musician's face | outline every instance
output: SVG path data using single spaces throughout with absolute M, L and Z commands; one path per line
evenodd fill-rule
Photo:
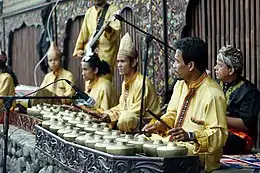
M 228 78 L 230 77 L 228 76 L 234 74 L 232 73 L 232 69 L 227 66 L 224 62 L 217 60 L 216 65 L 214 68 L 216 76 L 216 78 L 222 81 L 224 81 Z
M 120 55 L 121 56 L 117 56 L 117 62 L 118 70 L 120 75 L 128 75 L 132 73 L 134 72 L 132 71 L 135 71 L 137 64 L 136 60 L 134 60 L 130 61 L 130 58 L 126 56 Z
M 190 74 L 193 69 L 193 68 L 189 62 L 189 64 L 185 64 L 182 56 L 182 51 L 178 49 L 177 48 L 175 55 L 175 61 L 173 66 L 174 68 L 175 74 L 176 74 L 178 78 L 183 79 L 187 79 L 190 75 Z
M 87 81 L 89 80 L 90 82 L 94 80 L 97 76 L 98 69 L 97 68 L 95 69 L 91 68 L 87 62 L 82 62 L 81 65 L 82 71 L 82 75 L 84 80 Z
M 94 0 L 94 5 L 99 6 L 103 6 L 106 2 L 106 0 Z
M 55 72 L 59 70 L 60 69 L 61 57 L 59 55 L 55 54 L 52 54 L 48 56 L 48 64 L 51 70 Z

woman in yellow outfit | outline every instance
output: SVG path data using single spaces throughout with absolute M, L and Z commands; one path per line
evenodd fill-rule
M 2 51 L 0 49 L 0 96 L 14 96 L 15 94 L 15 85 L 17 85 L 18 84 L 16 76 L 14 74 L 11 69 L 7 67 L 6 63 L 7 59 L 6 54 Z M 3 100 L 1 98 L 0 103 L 0 108 L 1 110 L 4 106 Z
M 116 103 L 117 97 L 114 89 L 111 82 L 103 77 L 105 75 L 110 73 L 110 69 L 108 63 L 105 61 L 100 59 L 97 54 L 93 54 L 93 55 L 87 58 L 82 60 L 81 65 L 82 71 L 82 75 L 85 81 L 87 81 L 87 85 L 85 87 L 85 92 L 97 102 L 94 106 L 94 108 L 102 111 L 107 110 L 114 106 Z

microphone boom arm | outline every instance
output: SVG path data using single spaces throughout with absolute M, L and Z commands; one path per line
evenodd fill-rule
M 4 107 L 3 109 L 5 109 L 6 113 L 4 116 L 3 133 L 4 144 L 3 149 L 3 173 L 7 173 L 7 162 L 8 144 L 8 139 L 9 121 L 9 116 L 10 110 L 12 106 L 13 101 L 17 99 L 76 99 L 76 97 L 75 96 L 69 97 L 71 96 L 60 96 L 62 97 L 56 96 L 42 96 L 38 97 L 34 96 L 28 96 L 42 90 L 51 85 L 59 81 L 65 80 L 66 82 L 66 79 L 59 79 L 39 89 L 27 94 L 23 96 L 0 96 L 0 99 L 3 99 Z
M 152 38 L 150 39 L 153 39 L 160 43 L 160 44 L 165 45 L 169 48 L 174 51 L 176 51 L 176 49 L 170 46 L 166 43 L 162 41 L 153 35 L 150 34 L 138 27 L 124 19 L 121 15 L 116 14 L 115 17 L 116 19 L 125 23 L 136 29 L 146 35 L 150 35 L 148 36 Z

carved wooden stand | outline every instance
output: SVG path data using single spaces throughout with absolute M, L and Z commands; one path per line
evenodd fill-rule
M 71 172 L 88 173 L 129 173 L 127 172 L 136 173 L 200 173 L 200 165 L 199 158 L 195 156 L 175 157 L 167 158 L 157 157 L 135 156 L 118 156 L 112 155 L 92 149 L 79 145 L 66 141 L 36 124 L 36 148 L 51 158 L 60 165 Z

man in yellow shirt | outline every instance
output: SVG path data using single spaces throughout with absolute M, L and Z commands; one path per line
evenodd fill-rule
M 137 53 L 134 45 L 128 32 L 121 40 L 119 51 L 117 57 L 117 64 L 120 75 L 124 76 L 124 80 L 122 84 L 122 90 L 118 105 L 106 111 L 102 115 L 98 115 L 101 121 L 107 122 L 111 122 L 113 124 L 117 123 L 117 128 L 124 132 L 132 132 L 136 130 L 138 126 L 141 103 L 141 100 L 143 75 L 137 71 L 138 61 Z M 153 85 L 149 79 L 146 79 L 145 91 L 144 104 L 144 109 L 148 108 L 156 114 L 159 115 L 160 113 L 160 106 L 159 99 L 157 95 L 156 91 Z M 147 114 L 144 114 L 144 124 L 151 120 L 151 116 Z
M 61 67 L 61 53 L 56 46 L 52 43 L 47 55 L 48 57 L 48 64 L 50 68 L 52 71 L 47 74 L 46 74 L 40 87 L 42 88 L 43 87 L 59 79 L 65 79 L 69 80 L 73 85 L 75 82 L 75 80 L 71 72 L 70 72 L 66 70 Z M 46 88 L 49 92 L 51 92 L 54 97 L 54 95 L 61 96 L 73 96 L 75 93 L 74 89 L 65 81 L 59 81 L 56 83 L 52 84 Z M 70 102 L 70 100 L 62 100 L 62 103 L 66 104 Z
M 106 27 L 104 32 L 100 37 L 97 44 L 97 49 L 98 57 L 101 59 L 106 61 L 109 65 L 111 70 L 110 75 L 106 75 L 106 77 L 110 80 L 112 80 L 113 70 L 116 60 L 116 56 L 118 51 L 119 41 L 120 30 L 121 28 L 120 23 L 118 20 L 114 20 L 116 21 L 113 21 Z M 85 53 L 85 49 L 91 35 L 95 33 L 97 26 L 99 20 L 101 16 L 105 6 L 109 4 L 105 0 L 94 0 L 94 6 L 88 9 L 85 15 L 83 23 L 78 37 L 73 55 L 78 57 L 81 58 L 83 57 Z M 105 15 L 104 22 L 104 24 L 111 18 L 114 13 L 118 10 L 117 7 L 112 4 L 110 4 Z
M 226 111 L 226 103 L 224 93 L 215 81 L 210 78 L 206 73 L 207 61 L 207 44 L 199 38 L 194 37 L 181 39 L 176 42 L 176 48 L 174 68 L 179 78 L 184 80 L 179 81 L 175 84 L 173 93 L 166 112 L 161 118 L 167 124 L 173 129 L 168 129 L 165 125 L 158 121 L 153 124 L 146 125 L 143 129 L 143 131 L 157 133 L 161 131 L 165 138 L 163 138 L 157 134 L 153 134 L 152 138 L 159 138 L 167 141 L 172 140 L 176 141 L 178 145 L 183 145 L 187 147 L 189 155 L 198 155 L 200 158 L 201 164 L 206 172 L 210 172 L 220 166 L 219 161 L 222 154 L 222 148 L 226 142 L 227 136 Z
M 8 67 L 6 65 L 7 58 L 5 53 L 0 49 L 0 96 L 14 96 L 15 94 L 15 80 L 16 80 L 7 69 Z M 0 108 L 1 110 L 4 106 L 3 101 L 4 100 L 0 99 Z
M 114 89 L 111 82 L 103 77 L 102 77 L 110 72 L 110 70 L 109 66 L 106 61 L 102 60 L 101 61 L 95 52 L 94 54 L 86 59 L 83 59 L 81 63 L 82 73 L 82 75 L 85 81 L 89 81 L 86 87 L 85 88 L 85 92 L 96 101 L 94 108 L 99 110 L 103 112 L 105 110 L 107 110 L 116 105 L 117 99 L 117 97 Z

